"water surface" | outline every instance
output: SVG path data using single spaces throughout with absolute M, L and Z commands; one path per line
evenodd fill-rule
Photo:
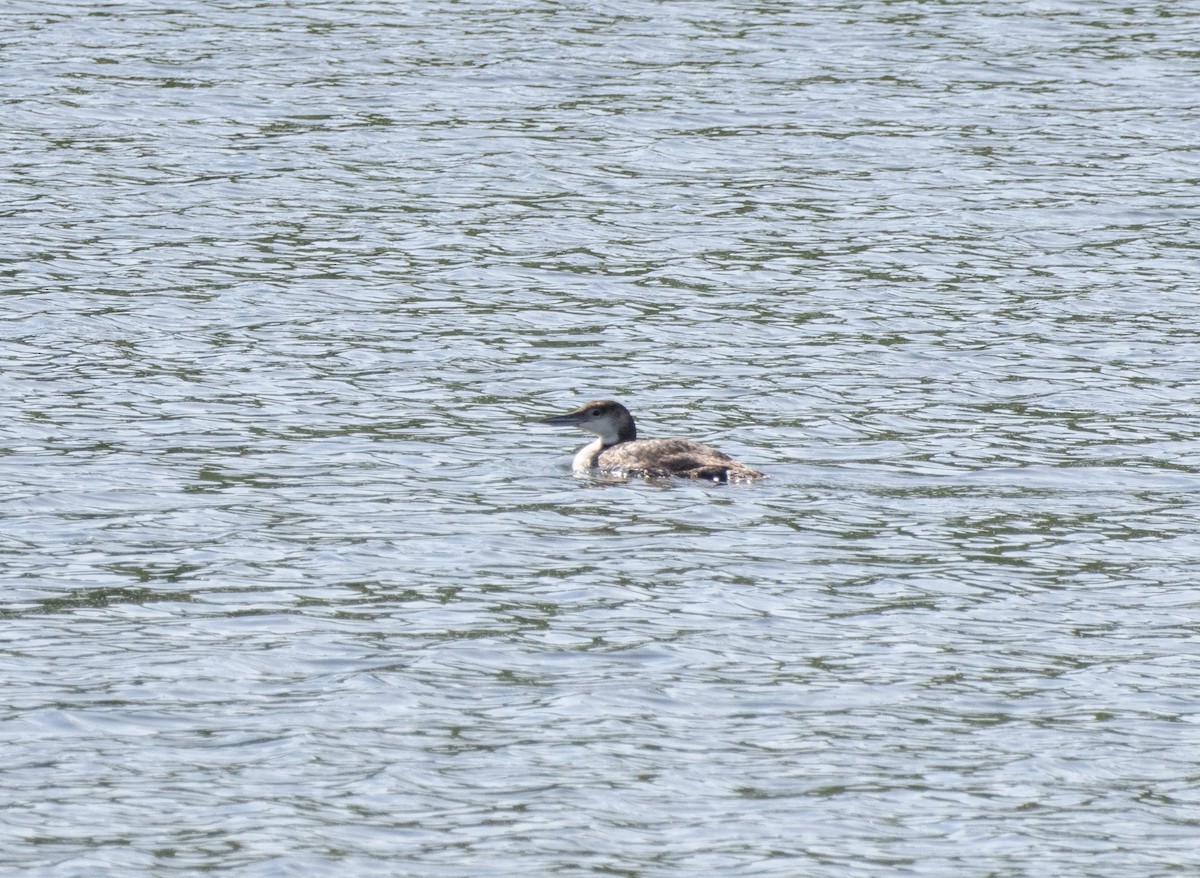
M 1037 3 L 381 3 L 181 3 L 163 7 L 126 3 L 16 4 L 4 25 L 2 317 L 2 603 L 3 869 L 29 876 L 219 871 L 230 875 L 1166 875 L 1197 868 L 1200 541 L 1196 161 L 1197 4 Z M 643 435 L 702 438 L 773 476 L 764 484 L 610 483 L 571 476 L 570 457 L 589 437 L 530 423 L 593 397 L 628 403 Z

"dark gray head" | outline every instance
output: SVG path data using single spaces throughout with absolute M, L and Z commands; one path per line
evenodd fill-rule
M 571 413 L 543 419 L 541 423 L 565 426 L 573 426 L 600 436 L 604 445 L 608 446 L 635 440 L 637 436 L 633 418 L 624 406 L 614 400 L 599 400 L 586 403 Z

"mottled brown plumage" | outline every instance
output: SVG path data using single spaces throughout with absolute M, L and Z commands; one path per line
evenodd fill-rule
M 661 439 L 639 440 L 633 418 L 625 407 L 613 400 L 600 400 L 587 403 L 569 414 L 544 419 L 542 423 L 575 426 L 598 435 L 598 439 L 578 452 L 573 463 L 573 469 L 578 472 L 596 469 L 607 472 L 648 477 L 677 476 L 723 482 L 764 478 L 765 474 L 752 469 L 710 446 L 687 439 Z

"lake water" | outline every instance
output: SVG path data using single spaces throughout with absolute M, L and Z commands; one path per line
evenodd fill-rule
M 383 2 L 209 3 L 11 3 L 0 28 L 3 79 L 0 369 L 0 639 L 0 872 L 30 876 L 165 874 L 416 876 L 1163 876 L 1200 868 L 1200 235 L 1200 4 L 1088 2 Z M 644 435 L 708 440 L 773 477 L 751 486 L 579 479 L 569 465 L 587 435 L 530 423 L 599 396 L 624 400 Z

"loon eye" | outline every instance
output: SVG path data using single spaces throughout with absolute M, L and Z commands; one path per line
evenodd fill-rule
M 597 417 L 601 415 L 601 410 L 597 408 L 598 409 L 593 409 L 590 413 L 592 417 Z

